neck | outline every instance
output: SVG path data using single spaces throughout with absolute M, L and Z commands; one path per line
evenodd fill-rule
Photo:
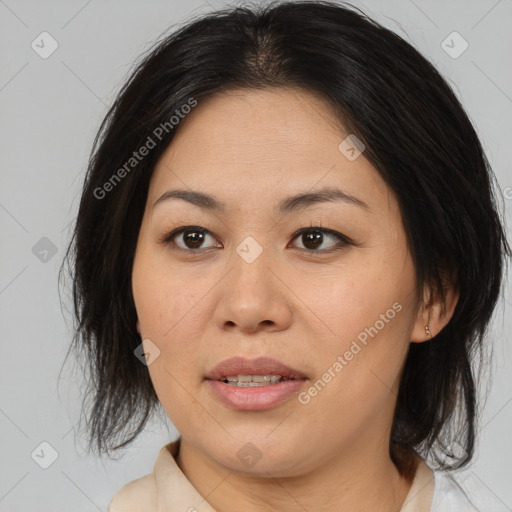
M 365 445 L 366 439 L 360 439 L 361 443 L 351 450 L 345 450 L 342 455 L 336 454 L 308 472 L 297 476 L 275 478 L 269 473 L 249 476 L 228 470 L 199 451 L 193 446 L 182 439 L 177 462 L 183 472 L 199 492 L 217 512 L 237 512 L 242 509 L 248 512 L 261 512 L 271 510 L 286 512 L 301 510 L 314 510 L 318 512 L 341 510 L 348 512 L 359 512 L 363 510 L 378 510 L 382 512 L 394 512 L 401 509 L 412 483 L 412 478 L 402 477 L 391 460 L 386 446 L 376 447 L 375 442 L 366 444 L 366 449 L 362 453 L 360 448 Z

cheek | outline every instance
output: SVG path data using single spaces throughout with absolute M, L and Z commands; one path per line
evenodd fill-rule
M 159 354 L 148 367 L 150 377 L 159 400 L 167 415 L 179 431 L 193 428 L 187 423 L 187 418 L 194 418 L 201 414 L 195 401 L 190 398 L 196 394 L 195 384 L 199 384 L 197 370 L 197 362 L 204 325 L 201 324 L 207 316 L 202 308 L 204 303 L 200 299 L 206 290 L 191 290 L 184 273 L 171 270 L 148 251 L 141 250 L 137 255 L 133 268 L 132 283 L 135 304 L 143 338 L 149 338 L 158 348 Z M 205 282 L 201 280 L 201 286 L 206 286 Z M 180 411 L 188 411 L 184 416 Z
M 205 279 L 188 280 L 184 273 L 171 269 L 148 251 L 141 250 L 135 259 L 132 278 L 134 299 L 143 338 L 151 340 L 159 350 L 158 357 L 147 367 L 156 392 L 165 410 L 169 414 L 178 407 L 189 406 L 190 396 L 183 392 L 181 383 L 187 383 L 188 388 L 200 383 L 197 368 L 197 362 L 205 328 L 205 322 L 211 317 L 205 309 L 206 301 L 201 299 L 212 285 Z M 191 290 L 190 282 L 195 284 Z
M 414 281 L 413 267 L 408 261 L 405 266 L 392 263 L 387 265 L 381 260 L 346 267 L 342 273 L 316 282 L 322 282 L 322 293 L 314 293 L 312 287 L 304 286 L 300 293 L 304 303 L 309 305 L 322 322 L 323 337 L 317 337 L 314 350 L 319 364 L 318 402 L 322 409 L 332 411 L 328 414 L 342 417 L 347 410 L 360 417 L 370 415 L 381 407 L 391 392 L 397 387 L 401 368 L 410 342 L 411 319 L 414 313 L 411 301 L 413 297 Z
M 347 265 L 338 272 L 327 275 L 316 274 L 310 279 L 297 282 L 294 291 L 314 315 L 309 315 L 325 335 L 322 340 L 322 346 L 329 346 L 334 349 L 343 349 L 344 345 L 359 336 L 364 342 L 364 333 L 377 322 L 377 329 L 383 333 L 398 332 L 405 317 L 409 317 L 406 306 L 411 299 L 410 292 L 412 275 L 409 269 L 384 267 L 382 262 L 365 261 L 359 257 L 360 261 L 353 265 Z
M 164 254 L 147 246 L 142 246 L 136 256 L 133 267 L 132 284 L 135 305 L 144 336 L 155 339 L 162 344 L 168 343 L 175 339 L 175 333 L 183 331 L 183 324 L 188 327 L 197 325 L 198 312 L 201 308 L 201 298 L 208 289 L 208 279 L 190 279 L 190 272 L 180 272 L 180 268 L 171 268 Z

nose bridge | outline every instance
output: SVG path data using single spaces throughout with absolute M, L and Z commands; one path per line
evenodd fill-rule
M 289 323 L 291 315 L 285 289 L 276 277 L 276 270 L 272 262 L 276 260 L 272 249 L 266 248 L 252 236 L 248 236 L 237 245 L 232 260 L 233 267 L 225 282 L 216 316 L 218 326 L 237 324 L 240 328 L 252 331 L 256 330 L 258 326 L 271 324 L 275 328 L 282 328 Z
M 254 236 L 247 236 L 235 247 L 233 278 L 237 287 L 242 286 L 241 292 L 245 294 L 252 290 L 244 290 L 243 287 L 247 286 L 251 287 L 253 291 L 257 291 L 261 299 L 265 299 L 265 295 L 270 292 L 269 288 L 274 286 L 272 273 L 268 267 L 272 267 L 272 260 L 276 258 L 269 247 L 263 247 L 262 235 L 258 237 L 262 242 L 261 244 Z

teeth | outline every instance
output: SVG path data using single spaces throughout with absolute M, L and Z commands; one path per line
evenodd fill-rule
M 235 376 L 228 376 L 223 379 L 224 383 L 226 380 L 228 384 L 240 387 L 254 387 L 271 385 L 283 380 L 290 380 L 279 375 L 237 375 Z
M 256 383 L 261 382 L 268 382 L 271 380 L 271 376 L 267 375 L 253 375 L 251 378 L 252 382 Z

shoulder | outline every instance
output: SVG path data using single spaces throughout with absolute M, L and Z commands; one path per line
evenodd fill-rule
M 434 471 L 435 485 L 431 512 L 476 512 L 487 511 L 504 512 L 509 510 L 482 482 L 471 470 L 456 472 L 450 472 Z
M 157 489 L 155 477 L 152 473 L 134 480 L 126 484 L 120 489 L 116 493 L 112 499 L 108 507 L 108 512 L 138 512 L 143 511 L 151 512 L 157 510 Z
M 126 484 L 116 492 L 108 506 L 108 512 L 156 512 L 158 507 L 158 479 L 169 482 L 169 473 L 172 469 L 174 464 L 174 457 L 179 449 L 180 443 L 180 439 L 164 446 L 160 449 L 152 472 L 144 476 L 131 481 Z
M 462 512 L 473 512 L 477 510 L 472 505 L 468 496 L 457 480 L 452 474 L 439 471 L 435 471 L 434 474 L 435 481 L 434 494 L 431 512 L 440 512 L 454 510 Z

